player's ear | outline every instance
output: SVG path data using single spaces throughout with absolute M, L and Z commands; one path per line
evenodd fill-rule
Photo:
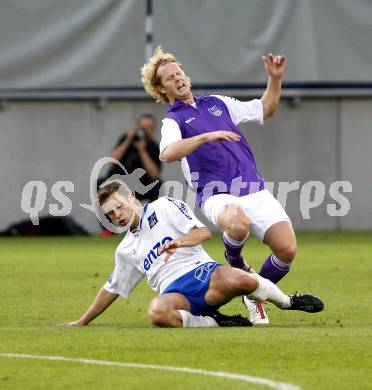
M 160 93 L 165 95 L 166 91 L 164 87 L 160 84 L 156 86 L 157 91 Z
M 134 192 L 129 192 L 127 196 L 129 198 L 127 199 L 132 201 L 136 199 Z

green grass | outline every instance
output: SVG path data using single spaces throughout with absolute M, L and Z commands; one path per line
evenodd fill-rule
M 105 313 L 86 328 L 57 328 L 56 322 L 77 319 L 88 306 L 113 269 L 113 254 L 119 238 L 0 238 L 0 352 L 47 355 L 188 367 L 258 376 L 299 386 L 303 389 L 363 389 L 372 388 L 372 233 L 342 233 L 298 233 L 298 256 L 292 271 L 279 285 L 288 294 L 297 291 L 314 293 L 325 301 L 325 312 L 313 315 L 304 313 L 281 311 L 270 305 L 268 309 L 271 321 L 270 326 L 247 328 L 181 329 L 150 328 L 146 315 L 147 306 L 154 294 L 144 282 L 139 285 L 128 300 L 120 299 Z M 204 389 L 208 388 L 229 389 L 259 389 L 268 388 L 233 380 L 181 373 L 106 366 L 90 366 L 74 363 L 15 359 L 0 356 L 0 389 L 100 389 L 104 387 L 126 389 Z M 257 270 L 268 253 L 268 248 L 252 239 L 246 247 L 245 256 Z M 204 246 L 212 257 L 222 262 L 223 249 L 219 236 Z M 245 312 L 238 298 L 222 309 L 224 313 Z

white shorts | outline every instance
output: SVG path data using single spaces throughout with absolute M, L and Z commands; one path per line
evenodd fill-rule
M 228 194 L 220 194 L 212 196 L 206 200 L 202 211 L 210 222 L 217 226 L 217 217 L 224 207 L 231 204 L 241 207 L 248 215 L 251 221 L 251 230 L 261 242 L 263 241 L 265 233 L 271 226 L 280 221 L 292 222 L 281 205 L 266 188 L 263 190 L 255 193 L 240 197 L 238 197 Z

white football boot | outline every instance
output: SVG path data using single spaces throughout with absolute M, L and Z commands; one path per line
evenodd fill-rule
M 267 314 L 263 307 L 262 303 L 257 302 L 249 299 L 248 296 L 242 296 L 242 301 L 243 303 L 246 307 L 250 316 L 250 320 L 254 325 L 263 324 L 269 324 L 269 319 Z

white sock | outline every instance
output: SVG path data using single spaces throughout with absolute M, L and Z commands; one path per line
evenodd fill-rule
M 259 285 L 257 289 L 252 293 L 247 296 L 254 301 L 260 301 L 258 302 L 267 301 L 273 303 L 277 306 L 282 309 L 288 309 L 291 305 L 290 299 L 288 295 L 284 294 L 276 285 L 269 280 L 264 278 L 257 274 L 252 274 L 258 281 Z
M 217 327 L 219 326 L 213 318 L 208 316 L 195 316 L 190 313 L 190 312 L 183 310 L 178 310 L 182 317 L 183 326 L 184 328 L 189 327 Z
M 225 232 L 223 232 L 223 237 L 230 245 L 235 247 L 239 247 L 243 246 L 243 245 L 247 240 L 249 236 L 249 231 L 246 236 L 242 241 L 238 241 L 233 239 Z
M 276 265 L 280 267 L 280 269 L 285 270 L 290 268 L 292 263 L 286 263 L 281 260 L 273 254 L 272 253 L 271 258 L 272 262 L 274 266 Z

